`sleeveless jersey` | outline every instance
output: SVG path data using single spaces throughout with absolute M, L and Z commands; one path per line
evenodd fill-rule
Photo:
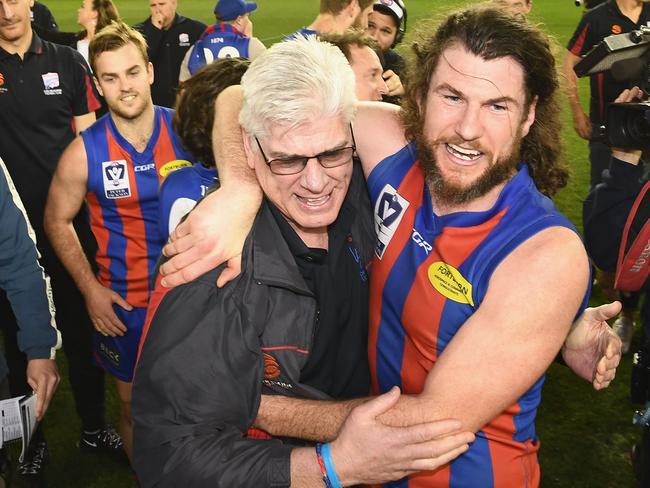
M 284 41 L 293 40 L 302 37 L 308 38 L 313 36 L 317 36 L 319 33 L 318 31 L 304 27 L 287 36 L 282 40 Z
M 183 150 L 171 127 L 172 110 L 156 106 L 154 129 L 146 148 L 141 154 L 119 133 L 109 114 L 102 117 L 82 134 L 88 162 L 88 192 L 86 197 L 89 209 L 91 228 L 98 244 L 96 259 L 99 282 L 120 294 L 133 307 L 146 307 L 150 290 L 149 278 L 153 275 L 155 264 L 165 240 L 161 238 L 158 227 L 158 195 L 159 183 L 167 173 L 179 167 L 190 165 L 191 156 Z
M 185 214 L 186 215 L 206 193 L 208 189 L 218 181 L 216 168 L 209 168 L 197 163 L 189 167 L 182 168 L 168 175 L 162 183 L 159 194 L 159 210 L 160 214 L 159 223 L 161 238 L 166 240 Z
M 245 58 L 249 58 L 249 48 L 250 38 L 245 36 L 230 24 L 218 23 L 208 27 L 201 36 L 192 49 L 188 63 L 188 70 L 193 75 L 202 67 L 215 61 L 216 59 L 238 57 Z
M 549 199 L 538 192 L 525 165 L 521 165 L 517 174 L 506 184 L 493 208 L 484 212 L 459 212 L 438 217 L 434 214 L 428 189 L 413 145 L 409 145 L 384 160 L 373 170 L 368 181 L 378 239 L 373 263 L 370 294 L 369 353 L 374 394 L 386 392 L 394 385 L 399 385 L 405 394 L 421 393 L 427 375 L 440 355 L 462 325 L 479 307 L 486 293 L 491 275 L 504 258 L 523 242 L 542 230 L 553 226 L 574 227 L 558 211 Z M 533 422 L 541 399 L 542 377 L 513 405 L 478 432 L 470 449 L 447 466 L 432 473 L 423 473 L 385 486 L 398 487 L 530 487 L 539 485 L 540 474 L 536 453 L 539 447 Z

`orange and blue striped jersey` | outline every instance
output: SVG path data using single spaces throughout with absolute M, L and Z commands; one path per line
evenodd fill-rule
M 147 307 L 150 290 L 150 279 L 154 272 L 155 265 L 165 241 L 160 235 L 158 222 L 159 214 L 158 193 L 160 181 L 171 171 L 190 164 L 191 156 L 183 150 L 180 143 L 171 126 L 172 110 L 156 106 L 154 130 L 144 151 L 140 153 L 119 133 L 109 113 L 102 117 L 82 134 L 88 162 L 87 200 L 92 230 L 98 245 L 96 260 L 98 268 L 98 280 L 118 293 L 129 303 L 135 307 Z
M 523 242 L 542 230 L 554 226 L 573 227 L 548 198 L 538 192 L 525 164 L 520 165 L 518 172 L 505 186 L 493 208 L 484 212 L 459 212 L 437 217 L 433 211 L 429 191 L 413 145 L 409 145 L 380 162 L 368 179 L 378 240 L 372 269 L 370 293 L 369 352 L 373 393 L 384 393 L 396 384 L 407 394 L 421 393 L 426 377 L 440 355 L 466 320 L 478 309 L 487 291 L 491 275 L 504 258 Z M 510 407 L 482 429 L 468 451 L 446 466 L 434 472 L 419 474 L 385 486 L 405 488 L 428 487 L 533 487 L 539 485 L 540 473 L 536 454 L 539 446 L 533 422 L 541 399 L 542 377 Z

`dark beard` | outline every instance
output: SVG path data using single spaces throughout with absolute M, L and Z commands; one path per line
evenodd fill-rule
M 478 179 L 466 186 L 456 185 L 445 179 L 441 173 L 432 148 L 445 143 L 439 142 L 429 143 L 420 129 L 414 139 L 420 164 L 423 169 L 428 187 L 435 203 L 442 206 L 454 206 L 466 204 L 483 196 L 497 186 L 509 180 L 515 172 L 519 157 L 522 136 L 518 134 L 512 152 L 498 159 L 495 164 L 487 168 Z M 454 144 L 463 145 L 462 141 L 444 141 Z M 483 155 L 489 157 L 489 153 Z

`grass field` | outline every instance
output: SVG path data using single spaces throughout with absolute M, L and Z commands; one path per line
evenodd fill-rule
M 614 384 L 607 391 L 595 393 L 589 385 L 577 379 L 563 367 L 554 365 L 549 372 L 544 391 L 544 399 L 539 414 L 538 429 L 541 439 L 542 486 L 547 487 L 626 487 L 635 486 L 628 454 L 630 447 L 640 432 L 630 424 L 634 407 L 629 401 L 630 357 L 625 357 Z M 52 458 L 48 468 L 48 484 L 54 488 L 83 487 L 128 487 L 132 485 L 132 476 L 128 468 L 116 465 L 109 460 L 80 456 L 75 447 L 79 427 L 66 379 L 59 390 L 47 417 L 46 430 Z M 316 15 L 318 2 L 314 0 L 258 0 L 259 10 L 254 16 L 255 34 L 268 45 L 288 33 L 307 23 Z M 570 185 L 555 199 L 561 209 L 580 227 L 581 203 L 588 187 L 588 164 L 585 141 L 580 140 L 572 130 L 569 112 L 564 112 L 564 135 L 565 157 L 572 170 Z M 577 23 L 581 12 L 570 0 L 535 0 L 533 21 L 541 22 L 558 43 L 558 52 L 561 57 L 563 48 Z M 421 19 L 450 6 L 461 5 L 465 2 L 445 0 L 408 0 L 410 27 Z M 64 30 L 77 30 L 76 13 L 80 0 L 45 0 Z M 214 3 L 203 0 L 179 0 L 179 11 L 186 16 L 210 22 Z M 148 16 L 146 0 L 115 0 L 126 22 L 135 23 Z M 115 396 L 110 392 L 109 414 L 116 419 Z M 587 94 L 584 82 L 581 88 L 584 101 Z M 477 397 L 476 402 L 480 409 L 481 399 Z M 598 303 L 597 293 L 592 303 Z

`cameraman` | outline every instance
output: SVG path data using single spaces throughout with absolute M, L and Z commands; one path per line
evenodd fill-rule
M 616 270 L 618 252 L 624 228 L 635 200 L 648 178 L 644 173 L 644 163 L 641 159 L 641 151 L 612 148 L 609 169 L 603 176 L 603 182 L 594 187 L 583 204 L 585 242 L 588 252 L 596 265 L 601 269 L 612 272 Z M 645 427 L 642 442 L 635 447 L 635 467 L 639 468 L 641 486 L 650 486 L 650 429 Z M 646 292 L 640 314 L 642 326 L 642 337 L 640 349 L 644 358 L 648 361 L 650 350 L 650 301 Z M 631 102 L 640 100 L 645 96 L 639 88 L 635 87 L 621 93 L 615 102 Z M 644 393 L 646 401 L 650 399 L 649 391 Z

